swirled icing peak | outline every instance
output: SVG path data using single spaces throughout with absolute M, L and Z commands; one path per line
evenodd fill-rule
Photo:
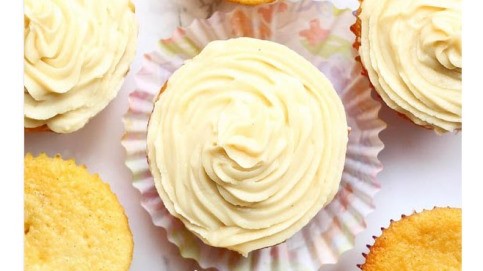
M 461 84 L 462 60 L 461 27 L 461 0 L 363 0 L 360 17 L 362 26 L 360 53 L 362 61 L 376 90 L 390 107 L 402 113 L 419 125 L 430 127 L 441 133 L 461 129 L 461 113 L 462 109 L 461 98 L 462 88 Z
M 231 249 L 245 255 L 253 250 L 274 245 L 284 241 L 309 222 L 323 206 L 332 200 L 338 189 L 344 164 L 348 134 L 345 112 L 340 99 L 328 79 L 308 61 L 290 49 L 277 43 L 249 38 L 238 38 L 224 41 L 214 41 L 208 44 L 200 54 L 177 70 L 169 79 L 156 102 L 149 122 L 147 139 L 148 157 L 157 190 L 170 213 L 181 220 L 187 228 L 209 245 Z
M 134 7 L 129 0 L 26 0 L 24 11 L 25 26 L 24 31 L 24 70 L 25 74 L 24 93 L 24 124 L 27 129 L 46 125 L 50 130 L 60 133 L 74 132 L 82 127 L 114 98 L 119 90 L 135 54 L 137 27 L 135 20 Z

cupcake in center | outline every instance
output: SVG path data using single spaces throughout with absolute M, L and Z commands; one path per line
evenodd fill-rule
M 348 128 L 344 108 L 340 99 L 329 80 L 315 67 L 304 58 L 285 46 L 272 42 L 249 38 L 238 38 L 222 41 L 213 41 L 206 46 L 199 55 L 188 61 L 173 74 L 162 88 L 157 99 L 148 125 L 147 146 L 148 160 L 158 193 L 168 211 L 183 222 L 186 227 L 208 245 L 230 249 L 246 256 L 252 251 L 284 242 L 309 222 L 337 193 L 343 169 L 348 139 Z

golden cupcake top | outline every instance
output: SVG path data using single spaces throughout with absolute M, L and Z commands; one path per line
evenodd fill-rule
M 366 271 L 419 270 L 461 270 L 462 256 L 462 216 L 461 209 L 457 208 L 436 208 L 432 210 L 428 210 L 408 216 L 403 216 L 401 220 L 392 222 L 388 228 L 383 230 L 382 234 L 375 241 L 374 245 L 370 247 L 370 251 L 366 257 L 366 262 L 360 266 L 361 270 Z
M 206 46 L 199 55 L 188 61 L 169 78 L 156 102 L 148 125 L 147 146 L 149 163 L 157 190 L 169 212 L 182 221 L 184 225 L 208 245 L 227 248 L 245 255 L 254 250 L 275 245 L 286 240 L 308 223 L 320 209 L 332 200 L 338 189 L 343 169 L 348 138 L 348 130 L 344 108 L 330 81 L 312 64 L 290 49 L 277 43 L 249 38 L 238 38 L 222 41 L 213 41 Z
M 93 175 L 88 172 L 85 167 L 76 165 L 74 160 L 64 160 L 59 156 L 51 158 L 44 154 L 34 157 L 28 153 L 24 159 L 24 267 L 26 271 L 41 270 L 95 270 L 128 271 L 131 262 L 133 250 L 133 238 L 123 209 L 116 197 L 111 191 L 108 184 L 102 182 L 98 175 Z
M 67 133 L 75 131 L 83 127 L 89 119 L 105 108 L 118 92 L 135 54 L 137 27 L 132 3 L 128 0 L 63 0 L 26 0 L 24 10 L 25 27 L 24 32 L 24 124 L 26 128 L 36 128 L 44 126 L 57 133 Z
M 461 129 L 462 93 L 462 52 L 461 29 L 461 0 L 433 0 L 429 1 L 409 0 L 405 1 L 395 0 L 363 0 L 359 17 L 361 21 L 360 53 L 362 62 L 367 71 L 372 84 L 388 106 L 405 115 L 417 124 L 433 128 L 438 132 L 452 131 Z

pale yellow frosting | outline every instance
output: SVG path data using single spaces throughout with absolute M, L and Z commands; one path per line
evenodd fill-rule
M 462 94 L 461 74 L 462 70 L 461 17 L 461 0 L 363 0 L 361 17 L 362 25 L 360 55 L 372 83 L 385 102 L 392 108 L 406 115 L 417 124 L 433 127 L 437 132 L 453 131 L 461 128 Z
M 170 78 L 155 105 L 148 127 L 147 146 L 150 167 L 158 191 L 166 207 L 172 215 L 179 218 L 185 226 L 209 245 L 231 249 L 245 256 L 251 251 L 283 242 L 309 222 L 321 208 L 332 200 L 338 189 L 344 164 L 348 135 L 348 130 L 344 108 L 330 81 L 313 65 L 295 52 L 277 43 L 248 38 L 239 38 L 223 41 L 214 41 L 208 44 L 200 54 L 177 70 Z
M 24 93 L 24 124 L 27 129 L 46 125 L 53 131 L 60 133 L 68 133 L 80 129 L 115 97 L 121 86 L 135 54 L 137 27 L 132 3 L 128 0 L 25 0 L 24 13 L 25 22 L 24 35 L 24 70 L 25 74 Z

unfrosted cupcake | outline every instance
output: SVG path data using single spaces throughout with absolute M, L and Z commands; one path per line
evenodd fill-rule
M 410 0 L 406 1 L 394 0 L 363 0 L 358 15 L 358 22 L 352 27 L 357 37 L 356 44 L 360 54 L 361 61 L 373 86 L 388 106 L 405 116 L 417 124 L 434 130 L 439 133 L 450 132 L 461 129 L 462 123 L 461 115 L 462 107 L 462 83 L 461 4 L 461 0 L 438 0 L 426 1 Z
M 50 130 L 59 133 L 70 133 L 82 128 L 89 120 L 107 106 L 119 91 L 135 54 L 137 31 L 133 4 L 128 0 L 66 0 L 62 1 L 48 0 L 26 0 L 24 11 L 24 71 L 25 75 L 24 92 L 24 126 L 29 131 Z
M 250 38 L 238 38 L 227 40 L 212 41 L 199 54 L 176 71 L 165 84 L 156 101 L 148 126 L 147 151 L 150 168 L 158 192 L 165 206 L 172 215 L 180 219 L 186 227 L 208 245 L 230 249 L 245 256 L 254 250 L 275 245 L 286 240 L 308 223 L 320 210 L 332 200 L 338 190 L 345 159 L 348 136 L 348 128 L 344 109 L 340 99 L 329 80 L 312 64 L 290 49 L 277 43 Z
M 127 271 L 131 262 L 133 250 L 133 239 L 124 210 L 107 184 L 101 181 L 98 175 L 91 175 L 85 167 L 76 165 L 74 160 L 64 160 L 59 156 L 51 158 L 43 153 L 37 157 L 27 154 L 24 161 L 24 267 L 26 271 L 51 270 L 94 270 Z
M 409 216 L 402 216 L 401 221 L 392 221 L 388 228 L 383 230 L 381 235 L 375 239 L 375 243 L 370 248 L 369 254 L 365 255 L 366 260 L 365 263 L 359 266 L 362 271 L 389 271 L 398 270 L 403 271 L 426 270 L 461 270 L 462 256 L 462 228 L 461 209 L 457 208 L 435 208 L 432 210 L 426 210 L 420 213 L 415 213 Z

